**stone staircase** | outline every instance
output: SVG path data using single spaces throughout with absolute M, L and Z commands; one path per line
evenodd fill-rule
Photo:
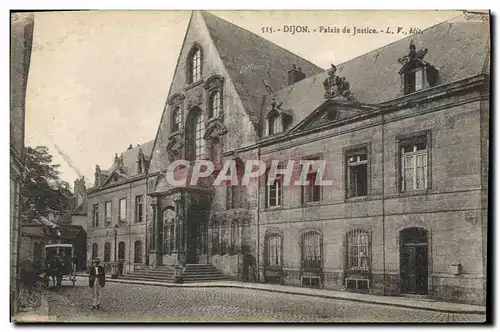
M 222 273 L 222 272 L 218 270 L 213 266 L 209 264 L 186 264 L 186 268 L 183 274 L 183 283 L 205 282 L 208 281 L 219 281 L 228 280 L 229 278 Z
M 172 283 L 174 282 L 174 278 L 175 272 L 173 267 L 169 266 L 159 266 L 155 268 L 147 268 L 138 270 L 134 270 L 134 272 L 128 273 L 119 277 L 119 279 L 131 280 L 152 281 Z
M 213 281 L 219 281 L 228 280 L 228 277 L 211 265 L 209 264 L 187 264 L 183 274 L 183 283 L 189 283 Z M 171 266 L 159 266 L 155 268 L 136 270 L 135 271 L 119 277 L 119 279 L 130 280 L 152 281 L 161 282 L 173 283 L 175 274 L 174 268 Z

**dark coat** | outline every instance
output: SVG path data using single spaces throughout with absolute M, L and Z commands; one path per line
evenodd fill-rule
M 100 266 L 98 266 L 98 274 L 96 275 L 95 267 L 93 265 L 90 269 L 89 278 L 89 286 L 92 288 L 94 285 L 96 277 L 97 277 L 99 285 L 102 287 L 106 286 L 105 285 L 105 274 L 104 267 Z

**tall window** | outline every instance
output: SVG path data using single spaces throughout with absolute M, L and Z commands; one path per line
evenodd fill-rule
M 237 247 L 238 235 L 238 225 L 235 221 L 230 224 L 229 251 L 231 254 L 235 253 L 236 247 Z
M 241 185 L 245 170 L 244 171 L 245 166 L 241 160 L 237 159 L 236 161 L 237 181 L 238 184 L 234 185 L 229 185 L 227 189 L 228 197 L 228 201 L 227 199 L 228 204 L 227 208 L 229 209 L 244 208 L 246 200 L 246 186 Z
M 415 92 L 421 90 L 423 87 L 423 70 L 422 68 L 418 68 L 411 71 L 409 71 L 404 74 L 405 94 L 407 94 Z
M 163 223 L 164 221 L 164 230 L 163 234 L 164 238 L 163 245 L 163 253 L 171 255 L 175 246 L 175 235 L 174 231 L 175 231 L 174 225 L 175 221 L 175 212 L 169 209 L 165 209 L 163 214 L 164 218 Z
M 200 113 L 196 120 L 195 139 L 195 147 L 196 151 L 195 156 L 196 159 L 202 159 L 204 155 L 204 149 L 205 141 L 203 137 L 205 133 L 205 129 L 204 118 L 202 113 Z
M 273 183 L 271 185 L 267 185 L 267 206 L 269 207 L 273 207 L 282 206 L 283 202 L 283 180 L 282 175 L 278 174 L 275 179 Z
M 307 180 L 308 184 L 303 186 L 302 187 L 302 202 L 305 203 L 316 202 L 320 201 L 321 197 L 321 186 L 316 184 L 317 174 L 317 164 L 312 164 L 314 165 L 309 165 L 307 176 Z
M 94 259 L 98 257 L 98 245 L 97 243 L 93 243 L 92 248 L 92 259 Z
M 142 244 L 140 240 L 134 242 L 134 262 L 135 264 L 139 264 L 142 263 Z
M 400 146 L 401 156 L 401 191 L 423 190 L 427 188 L 427 179 L 428 173 L 427 159 L 428 153 L 426 136 L 421 136 L 407 141 L 401 142 Z
M 212 223 L 212 255 L 218 255 L 220 252 L 220 246 L 219 233 L 219 229 L 218 225 L 214 223 L 213 225 Z
M 120 199 L 119 204 L 119 221 L 121 222 L 125 222 L 126 220 L 126 206 L 127 204 L 126 199 Z
M 219 91 L 214 91 L 216 92 L 213 92 L 210 98 L 209 116 L 210 118 L 214 117 L 218 117 L 221 113 L 221 95 Z
M 112 220 L 112 203 L 113 202 L 109 201 L 105 203 L 105 218 L 106 226 L 108 226 L 111 224 Z
M 280 119 L 281 119 L 278 113 L 274 113 L 269 117 L 268 122 L 268 130 L 269 136 L 276 134 L 281 132 L 281 123 Z
M 171 132 L 174 133 L 178 131 L 182 128 L 182 110 L 180 106 L 176 106 L 172 114 L 172 128 Z
M 356 229 L 351 231 L 347 233 L 347 255 L 348 269 L 351 271 L 364 272 L 368 272 L 370 268 L 370 239 L 369 232 L 360 229 Z
M 121 241 L 118 246 L 118 259 L 120 260 L 124 260 L 125 258 L 125 242 Z
M 143 221 L 143 196 L 141 195 L 135 197 L 135 219 L 136 223 L 139 223 Z
M 94 227 L 98 227 L 99 221 L 99 206 L 98 204 L 94 204 L 93 207 L 93 225 Z
M 368 192 L 368 165 L 367 152 L 365 148 L 357 150 L 346 152 L 347 168 L 347 186 L 346 190 L 347 198 L 358 197 L 363 196 L 367 196 Z
M 225 237 L 226 234 L 224 225 L 222 224 L 220 224 L 218 229 L 219 235 L 218 233 L 219 245 L 219 254 L 221 255 L 225 255 L 226 253 L 227 241 Z
M 107 242 L 105 243 L 104 252 L 104 261 L 106 262 L 110 262 L 111 260 L 111 243 Z
M 267 265 L 270 266 L 281 265 L 282 258 L 281 255 L 282 239 L 280 235 L 278 234 L 272 234 L 268 236 L 267 243 Z
M 300 238 L 301 254 L 301 267 L 307 269 L 316 269 L 321 268 L 322 259 L 321 244 L 321 236 L 319 232 L 314 230 L 310 230 L 302 233 Z
M 188 61 L 189 61 L 189 70 L 188 81 L 189 83 L 193 83 L 197 82 L 201 80 L 201 69 L 202 71 L 201 63 L 202 57 L 200 48 L 196 48 L 192 50 L 191 55 Z

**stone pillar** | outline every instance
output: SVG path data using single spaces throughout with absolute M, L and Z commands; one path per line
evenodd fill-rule
M 157 206 L 158 200 L 156 196 L 153 196 L 151 200 L 152 214 L 152 228 L 150 246 L 150 253 L 152 261 L 152 265 L 156 267 L 157 263 L 156 257 L 157 253 L 156 248 L 157 250 Z

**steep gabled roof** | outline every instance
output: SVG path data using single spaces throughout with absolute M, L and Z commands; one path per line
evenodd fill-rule
M 489 67 L 490 35 L 488 22 L 468 21 L 457 18 L 440 23 L 427 29 L 420 34 L 410 36 L 340 64 L 336 64 L 338 76 L 345 77 L 350 84 L 350 90 L 361 103 L 372 104 L 377 104 L 389 101 L 401 96 L 401 81 L 398 73 L 402 66 L 397 60 L 407 54 L 410 42 L 413 38 L 417 48 L 428 48 L 428 53 L 424 59 L 439 70 L 437 85 L 441 85 L 483 73 L 489 73 Z M 283 103 L 282 108 L 291 110 L 294 114 L 293 125 L 303 120 L 325 101 L 323 83 L 328 75 L 326 71 L 305 79 L 283 89 L 276 93 L 276 100 Z
M 323 69 L 279 46 L 251 32 L 206 12 L 202 12 L 202 16 L 221 59 L 235 87 L 251 121 L 258 127 L 260 119 L 263 97 L 269 94 L 262 80 L 264 80 L 276 92 L 288 85 L 288 71 L 295 65 L 301 68 L 306 77 L 320 73 Z

